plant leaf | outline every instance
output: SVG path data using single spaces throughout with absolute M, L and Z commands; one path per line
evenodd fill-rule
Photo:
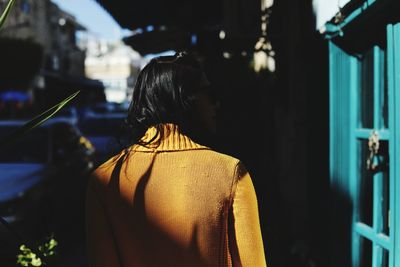
M 0 149 L 13 143 L 17 140 L 22 136 L 31 130 L 39 126 L 45 122 L 53 116 L 61 109 L 78 95 L 80 91 L 77 91 L 56 105 L 52 107 L 28 122 L 19 128 L 15 131 L 0 140 Z
M 16 0 L 10 0 L 7 5 L 5 9 L 1 15 L 0 20 L 0 29 L 1 29 L 11 9 L 15 1 Z

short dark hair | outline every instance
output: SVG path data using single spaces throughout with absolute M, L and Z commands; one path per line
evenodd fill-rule
M 153 58 L 142 70 L 139 74 L 133 92 L 132 100 L 128 111 L 128 115 L 126 119 L 126 124 L 130 141 L 129 144 L 138 144 L 148 128 L 155 125 L 159 130 L 157 134 L 160 135 L 161 124 L 168 123 L 172 123 L 177 125 L 183 129 L 189 128 L 191 112 L 191 108 L 195 99 L 195 94 L 204 87 L 209 85 L 199 61 L 191 54 L 187 52 L 179 52 L 172 56 L 164 56 Z

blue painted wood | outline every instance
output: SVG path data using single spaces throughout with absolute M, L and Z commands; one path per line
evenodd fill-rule
M 394 244 L 395 266 L 400 267 L 400 196 L 400 125 L 400 54 L 400 23 L 398 23 L 393 26 L 393 43 L 392 68 L 390 71 L 390 76 L 393 75 L 393 99 L 394 97 L 393 115 L 394 119 L 393 124 L 394 140 L 393 144 L 394 148 L 394 153 L 391 155 L 394 159 L 394 178 L 395 176 L 393 189 L 394 197 L 393 213 L 394 221 L 393 225 L 394 227 Z
M 359 128 L 359 124 L 357 116 L 358 98 L 357 91 L 361 86 L 359 76 L 360 61 L 345 52 L 329 40 L 330 72 L 330 177 L 332 191 L 337 191 L 350 198 L 353 209 L 352 220 L 352 267 L 360 267 L 360 245 L 361 236 L 373 242 L 373 250 L 372 267 L 383 267 L 384 255 L 388 253 L 389 267 L 400 267 L 400 23 L 393 25 L 387 25 L 387 47 L 385 52 L 378 46 L 373 46 L 374 69 L 373 73 L 374 103 L 374 129 Z M 374 174 L 373 187 L 373 224 L 369 226 L 359 221 L 360 206 L 358 201 L 360 186 L 359 159 L 361 155 L 358 146 L 359 140 L 367 140 L 373 130 L 377 130 L 380 140 L 386 140 L 389 144 L 389 234 L 382 233 L 384 226 L 383 216 L 384 210 L 382 203 L 384 174 Z M 357 18 L 367 9 L 373 7 L 375 3 L 382 0 L 366 0 L 355 11 L 350 14 L 339 27 L 343 27 Z M 383 111 L 385 92 L 385 79 L 387 79 L 388 93 L 388 124 L 386 130 L 384 126 Z M 386 77 L 383 75 L 385 66 L 387 68 Z
M 334 78 L 335 71 L 334 67 L 335 52 L 334 54 L 335 45 L 330 41 L 328 42 L 329 58 L 329 115 L 329 137 L 330 135 L 329 142 L 329 177 L 331 186 L 334 183 L 333 178 L 334 180 L 335 168 L 335 159 L 336 161 L 335 152 L 336 152 L 334 147 L 336 138 L 336 124 L 337 124 L 335 120 L 336 117 L 334 113 L 335 109 L 335 103 L 336 95 L 334 90 L 336 82 Z
M 333 194 L 349 201 L 350 209 L 355 206 L 354 196 L 350 194 L 351 188 L 356 188 L 356 167 L 354 163 L 356 150 L 355 142 L 350 141 L 355 139 L 354 131 L 356 114 L 355 109 L 350 107 L 356 102 L 356 84 L 357 60 L 342 50 L 333 43 L 329 41 L 330 71 L 330 78 L 329 82 L 330 86 L 330 183 Z M 353 249 L 359 249 L 359 239 L 353 230 L 354 237 L 351 244 L 347 244 Z M 355 222 L 355 213 L 353 212 L 352 222 Z M 353 260 L 358 260 L 356 256 Z
M 376 173 L 373 177 L 373 229 L 374 235 L 373 244 L 372 267 L 382 267 L 382 252 L 381 248 L 377 244 L 376 235 L 382 231 L 382 226 L 383 216 L 382 211 L 383 177 L 382 173 Z M 382 120 L 381 117 L 381 98 L 384 96 L 381 96 L 381 91 L 382 79 L 384 79 L 381 74 L 381 66 L 384 62 L 381 61 L 381 55 L 382 53 L 379 47 L 375 45 L 373 48 L 373 78 L 374 108 L 374 129 L 379 129 Z
M 379 122 L 376 128 L 377 129 L 381 131 L 388 127 L 386 125 L 385 127 L 384 114 L 384 108 L 388 108 L 384 106 L 385 96 L 385 86 L 385 82 L 387 78 L 385 76 L 385 69 L 387 68 L 385 60 L 386 52 L 379 48 L 378 47 L 379 55 L 377 59 L 380 63 L 378 67 L 377 74 L 379 78 L 378 86 L 379 88 L 379 99 L 377 103 L 377 105 L 379 108 L 378 117 L 379 115 Z
M 373 246 L 373 254 L 372 263 L 372 267 L 383 267 L 382 264 L 383 254 L 382 247 L 374 243 Z
M 358 8 L 354 10 L 351 14 L 348 15 L 340 25 L 340 27 L 344 27 L 353 21 L 369 8 L 373 8 L 373 4 L 374 4 L 379 1 L 377 0 L 367 0 Z
M 381 233 L 382 231 L 383 216 L 382 211 L 382 203 L 381 205 L 382 199 L 382 185 L 383 175 L 380 173 L 378 173 L 374 175 L 373 190 L 373 228 L 375 232 L 375 234 Z
M 359 128 L 355 130 L 355 134 L 356 138 L 361 139 L 368 139 L 370 136 L 373 130 L 374 129 L 361 129 Z M 377 133 L 379 137 L 379 140 L 389 140 L 389 131 L 386 129 L 382 129 L 384 130 L 378 130 Z
M 350 181 L 349 188 L 353 206 L 352 227 L 352 260 L 353 266 L 360 266 L 360 249 L 361 239 L 359 234 L 354 229 L 355 224 L 359 219 L 360 215 L 359 198 L 359 164 L 358 166 L 359 158 L 359 150 L 356 132 L 357 125 L 362 124 L 356 120 L 361 118 L 358 116 L 358 108 L 360 99 L 358 99 L 358 91 L 360 80 L 358 76 L 359 70 L 359 62 L 357 58 L 353 56 L 347 55 L 350 65 L 349 73 L 350 77 L 350 84 L 349 88 L 350 94 L 350 113 L 349 130 L 351 134 L 350 136 L 349 153 L 350 158 L 349 161 Z
M 394 75 L 395 69 L 394 54 L 395 50 L 394 39 L 394 29 L 393 25 L 387 25 L 387 64 L 388 72 L 387 80 L 388 78 L 389 112 L 389 126 L 390 132 L 389 159 L 390 171 L 389 169 L 390 181 L 390 215 L 389 222 L 390 226 L 389 231 L 390 238 L 389 257 L 389 267 L 399 267 L 400 259 L 396 255 L 398 238 L 394 228 L 399 227 L 394 224 L 396 223 L 397 209 L 396 198 L 398 198 L 398 192 L 396 192 L 396 182 L 399 178 L 398 173 L 399 171 L 397 166 L 398 156 L 396 156 L 396 141 L 400 140 L 400 138 L 396 138 L 397 133 L 396 124 L 396 119 L 399 117 L 396 114 L 396 105 L 399 105 L 396 101 L 395 82 Z
M 374 60 L 373 65 L 373 77 L 374 105 L 374 129 L 376 130 L 380 128 L 381 117 L 380 110 L 381 89 L 380 87 L 382 78 L 380 73 L 381 67 L 380 67 L 382 63 L 380 59 L 380 55 L 381 53 L 380 49 L 376 44 L 373 48 L 373 56 Z
M 330 41 L 329 48 L 330 46 L 330 159 L 330 178 L 332 188 L 341 194 L 350 197 L 349 190 L 350 174 L 349 161 L 351 160 L 349 154 L 350 140 L 351 136 L 350 119 L 350 90 L 347 90 L 351 87 L 350 74 L 350 56 L 343 51 Z
M 387 235 L 381 234 L 376 234 L 375 230 L 371 227 L 363 223 L 359 222 L 358 222 L 354 224 L 354 229 L 356 233 L 372 241 L 378 245 L 384 248 L 390 250 L 391 240 Z

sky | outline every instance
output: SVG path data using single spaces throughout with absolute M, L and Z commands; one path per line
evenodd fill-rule
M 108 13 L 105 9 L 94 0 L 51 0 L 55 3 L 62 9 L 75 16 L 78 22 L 84 26 L 92 33 L 96 36 L 103 39 L 110 40 L 117 40 L 121 38 L 126 33 Z
M 313 0 L 314 9 L 317 15 L 317 29 L 319 29 L 339 11 L 339 6 L 342 7 L 351 0 Z

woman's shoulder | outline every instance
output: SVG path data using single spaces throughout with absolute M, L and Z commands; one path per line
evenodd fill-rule
M 237 158 L 231 155 L 216 151 L 216 150 L 211 149 L 208 149 L 204 150 L 199 150 L 196 159 L 199 163 L 203 162 L 203 163 L 208 165 L 226 169 L 229 170 L 236 170 L 238 165 L 242 165 L 240 159 Z
M 228 162 L 237 163 L 241 161 L 237 158 L 231 155 L 211 149 L 207 149 L 209 150 L 203 150 L 210 155 L 207 155 L 213 158 L 217 158 Z
M 108 183 L 113 171 L 114 171 L 115 167 L 123 161 L 124 154 L 123 150 L 122 152 L 112 157 L 102 164 L 96 168 L 94 170 L 91 174 L 90 177 L 91 182 L 94 182 L 98 184 L 106 184 Z

